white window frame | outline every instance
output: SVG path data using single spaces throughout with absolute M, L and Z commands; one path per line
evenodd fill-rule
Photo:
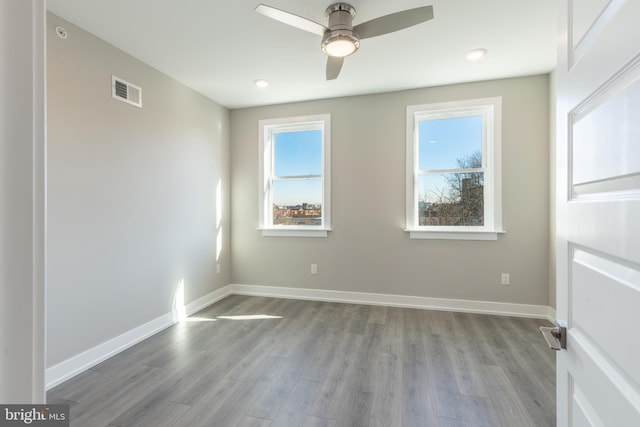
M 406 117 L 406 225 L 405 231 L 410 233 L 410 239 L 490 240 L 497 240 L 498 234 L 503 233 L 502 224 L 501 159 L 501 133 L 502 101 L 501 97 L 408 106 Z M 417 178 L 420 173 L 418 166 L 419 122 L 423 120 L 475 116 L 481 115 L 483 119 L 483 141 L 482 170 L 484 174 L 484 226 L 420 226 L 418 208 L 419 199 Z
M 330 113 L 297 117 L 259 120 L 259 228 L 264 236 L 307 237 L 326 237 L 331 229 L 331 220 L 330 191 L 331 187 L 330 172 L 330 152 L 331 120 Z M 273 225 L 272 180 L 274 176 L 273 137 L 274 133 L 296 131 L 315 130 L 322 130 L 322 220 L 321 225 L 315 226 L 291 225 Z

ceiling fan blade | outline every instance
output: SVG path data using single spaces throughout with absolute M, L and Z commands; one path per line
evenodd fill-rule
M 266 16 L 284 23 L 302 30 L 322 36 L 329 29 L 323 25 L 322 25 L 303 17 L 263 4 L 259 4 L 255 9 L 255 11 Z
M 387 15 L 365 22 L 355 26 L 354 30 L 361 39 L 369 38 L 393 32 L 416 25 L 434 18 L 432 6 L 424 6 Z
M 333 57 L 329 56 L 327 61 L 326 72 L 326 80 L 333 80 L 337 78 L 341 70 L 344 61 L 344 57 Z

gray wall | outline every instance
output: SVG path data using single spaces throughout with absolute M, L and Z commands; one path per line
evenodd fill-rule
M 0 394 L 0 402 L 4 404 L 21 403 L 45 403 L 44 377 L 45 327 L 44 321 L 45 267 L 45 46 L 44 26 L 45 12 L 44 2 L 0 0 Z
M 232 279 L 234 283 L 490 301 L 549 305 L 549 76 L 538 76 L 481 82 L 390 93 L 235 110 L 231 111 L 232 244 Z M 405 202 L 405 109 L 407 105 L 488 97 L 503 96 L 503 224 L 507 233 L 495 241 L 411 241 L 403 230 Z M 258 120 L 329 112 L 332 116 L 332 209 L 333 230 L 327 238 L 302 238 L 262 237 L 257 228 Z M 500 286 L 501 272 L 511 273 L 511 286 Z M 318 276 L 310 276 L 310 263 L 318 263 Z
M 48 214 L 47 367 L 54 365 L 171 311 L 175 289 L 184 278 L 186 304 L 230 283 L 230 245 L 229 116 L 227 110 L 81 29 L 50 13 L 47 24 L 48 60 Z M 143 87 L 143 109 L 111 99 L 111 74 Z M 222 222 L 218 228 L 216 214 L 216 189 L 219 181 L 222 189 Z M 70 36 L 64 41 L 54 34 L 56 24 L 65 27 Z M 220 229 L 223 235 L 219 261 L 217 257 L 216 239 Z M 221 275 L 215 272 L 217 262 L 221 264 Z

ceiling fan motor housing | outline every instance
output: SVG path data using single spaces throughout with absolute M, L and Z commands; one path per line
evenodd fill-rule
M 326 48 L 330 44 L 341 40 L 351 42 L 355 49 L 349 55 L 355 52 L 359 47 L 359 38 L 357 34 L 353 29 L 352 20 L 356 13 L 355 8 L 349 4 L 345 3 L 337 3 L 329 6 L 326 10 L 325 15 L 328 20 L 328 31 L 326 31 L 322 39 L 322 49 L 326 54 L 330 55 Z

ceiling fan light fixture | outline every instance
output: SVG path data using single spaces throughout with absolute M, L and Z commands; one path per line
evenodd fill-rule
M 328 57 L 326 69 L 326 80 L 333 80 L 337 78 L 344 62 L 344 58 L 356 52 L 359 47 L 360 40 L 375 37 L 404 29 L 433 19 L 433 6 L 423 6 L 389 14 L 353 26 L 353 19 L 357 12 L 351 4 L 339 2 L 330 5 L 325 11 L 327 24 L 323 25 L 301 16 L 260 3 L 254 10 L 259 13 L 283 23 L 310 33 L 322 36 L 321 49 Z
M 324 39 L 322 43 L 322 51 L 329 56 L 341 58 L 353 54 L 359 47 L 359 40 L 351 34 L 346 34 L 343 33 L 339 34 L 330 34 L 326 37 Z

